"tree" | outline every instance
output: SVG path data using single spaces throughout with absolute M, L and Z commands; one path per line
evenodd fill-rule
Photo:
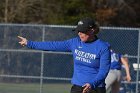
M 42 1 L 34 0 L 3 0 L 1 3 L 2 6 L 1 7 L 2 10 L 1 11 L 2 14 L 0 18 L 1 20 L 1 22 L 8 23 L 23 23 L 34 22 L 36 19 L 37 24 L 40 20 L 40 16 L 41 18 L 40 13 L 41 9 L 39 8 L 41 5 L 40 1 L 41 2 Z

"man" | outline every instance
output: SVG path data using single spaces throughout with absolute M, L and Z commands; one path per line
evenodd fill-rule
M 122 76 L 121 73 L 122 64 L 123 66 L 124 64 L 126 75 L 125 79 L 129 82 L 130 82 L 131 78 L 129 70 L 128 59 L 120 54 L 115 52 L 111 49 L 110 48 L 111 54 L 111 65 L 110 70 L 107 77 L 105 81 L 106 85 L 106 90 L 109 90 L 111 87 L 111 93 L 119 93 L 119 90 Z
M 99 39 L 98 38 L 96 35 L 99 31 L 99 27 L 93 19 L 89 18 L 85 18 L 79 21 L 77 27 L 73 30 L 76 31 L 78 33 L 78 37 L 63 41 L 55 41 L 39 42 L 29 41 L 25 38 L 19 36 L 17 37 L 21 40 L 20 41 L 19 43 L 23 46 L 27 46 L 28 48 L 41 50 L 54 51 L 71 51 L 73 55 L 74 65 L 74 71 L 71 83 L 73 84 L 72 88 L 71 89 L 71 93 L 106 93 L 105 84 L 105 79 L 109 71 L 110 65 L 110 51 L 108 45 L 103 41 Z

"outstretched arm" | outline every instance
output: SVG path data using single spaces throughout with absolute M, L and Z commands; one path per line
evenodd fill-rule
M 20 44 L 23 46 L 27 46 L 28 48 L 40 50 L 57 51 L 71 51 L 71 49 L 72 39 L 63 41 L 51 41 L 43 42 L 29 41 L 25 38 L 20 36 L 17 37 L 20 39 L 19 45 Z

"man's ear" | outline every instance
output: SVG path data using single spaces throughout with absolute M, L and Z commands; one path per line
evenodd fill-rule
M 91 31 L 92 31 L 91 34 L 94 34 L 95 31 L 96 30 L 92 28 Z
M 97 27 L 98 28 L 93 28 L 93 31 L 95 35 L 99 33 L 99 28 Z

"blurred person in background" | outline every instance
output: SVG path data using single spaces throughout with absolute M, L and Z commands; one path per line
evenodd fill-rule
M 106 85 L 106 89 L 107 91 L 111 89 L 111 93 L 119 93 L 121 80 L 122 80 L 122 71 L 121 73 L 122 66 L 125 70 L 126 75 L 125 77 L 125 81 L 126 79 L 128 83 L 129 82 L 131 81 L 130 71 L 129 70 L 128 59 L 127 57 L 115 52 L 115 51 L 112 50 L 110 46 L 111 56 L 111 65 L 110 70 L 107 77 L 105 81 Z
M 109 47 L 106 43 L 98 38 L 96 34 L 98 34 L 99 30 L 99 26 L 98 25 L 93 19 L 89 18 L 85 18 L 79 21 L 77 27 L 73 30 L 76 31 L 78 33 L 78 37 L 63 41 L 51 41 L 41 42 L 29 41 L 25 38 L 20 36 L 17 37 L 21 40 L 20 41 L 19 43 L 23 46 L 27 46 L 28 48 L 40 50 L 53 51 L 71 51 L 73 55 L 74 65 L 74 71 L 71 83 L 72 83 L 71 92 L 69 93 L 106 93 L 105 84 L 105 79 L 109 71 L 110 67 L 111 60 L 111 56 L 110 52 Z

